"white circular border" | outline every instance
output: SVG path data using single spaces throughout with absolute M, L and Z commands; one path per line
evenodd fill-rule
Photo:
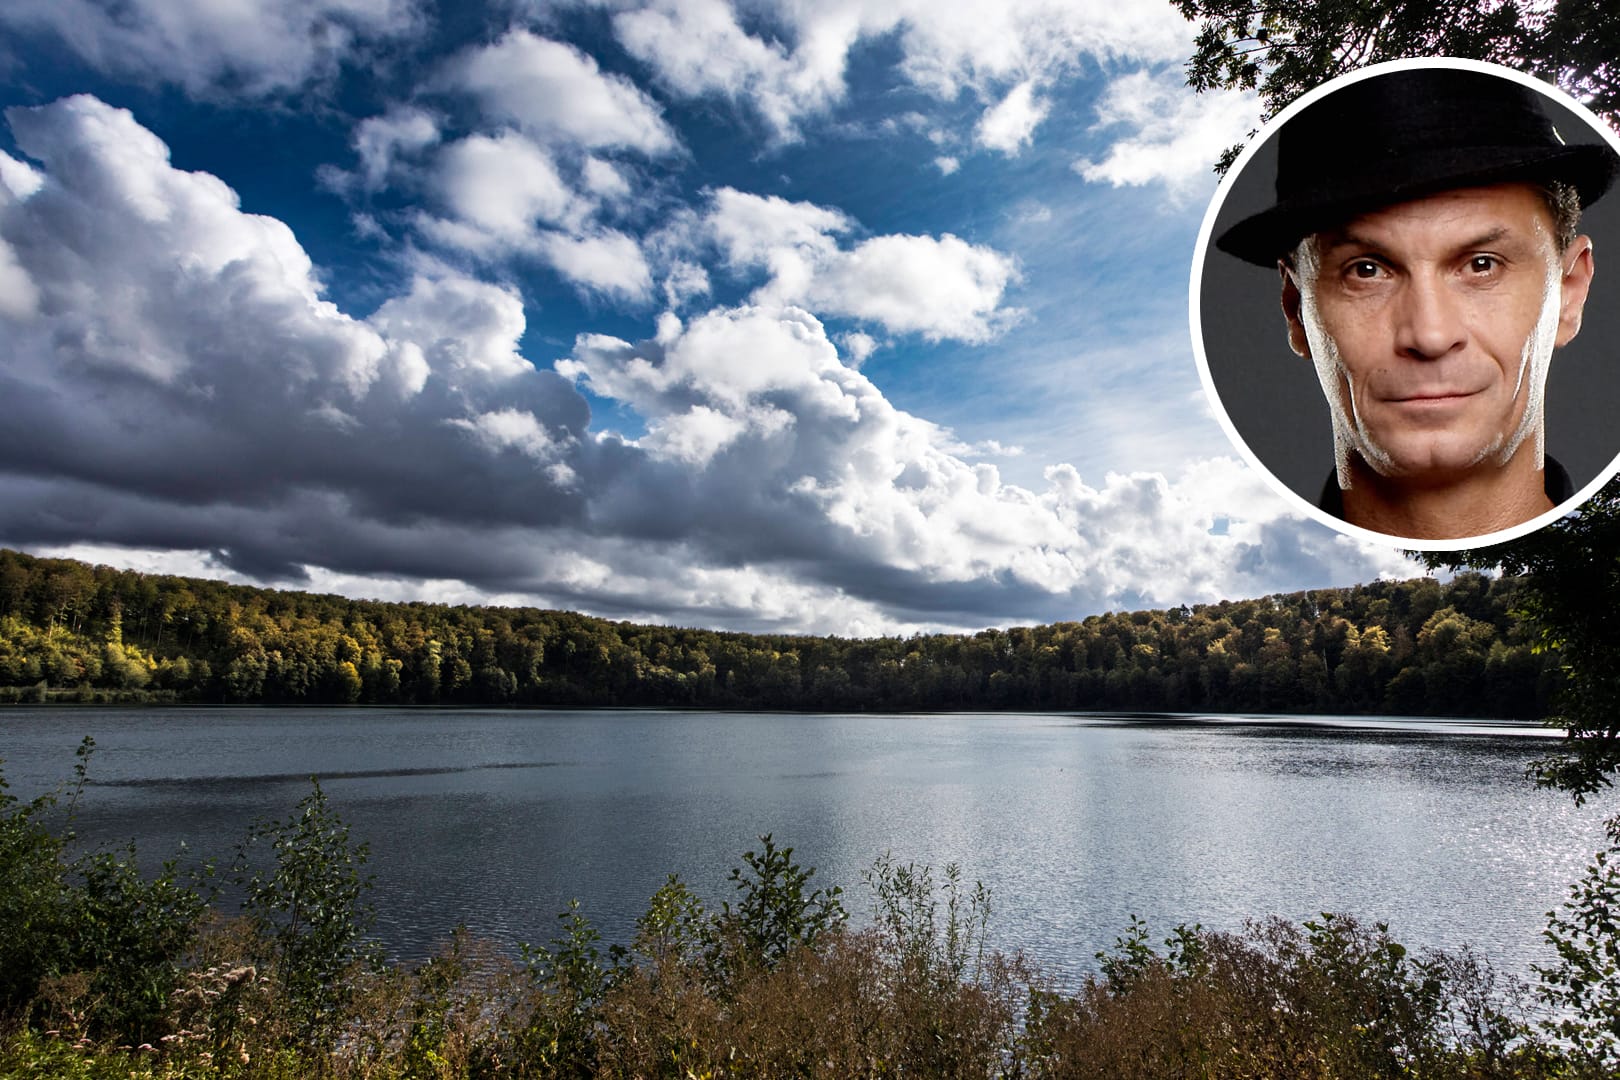
M 1613 151 L 1620 156 L 1620 137 L 1585 106 L 1557 87 L 1517 70 L 1486 62 L 1450 57 L 1427 57 L 1382 62 L 1339 76 L 1301 95 L 1265 124 L 1231 165 L 1210 202 L 1199 231 L 1191 267 L 1189 305 L 1191 340 L 1200 378 L 1215 415 L 1234 448 L 1294 509 L 1350 538 L 1371 541 L 1398 548 L 1427 551 L 1453 551 L 1498 544 L 1524 536 L 1572 513 L 1620 471 L 1620 453 L 1590 482 L 1569 499 L 1533 519 L 1496 532 L 1456 539 L 1432 540 L 1399 537 L 1353 525 L 1322 510 L 1276 477 L 1251 449 L 1232 422 L 1215 387 L 1204 345 L 1201 306 L 1202 278 L 1215 221 L 1238 178 L 1262 145 L 1288 120 L 1311 103 L 1357 81 L 1398 70 L 1434 68 L 1455 68 L 1499 76 L 1529 87 L 1569 109 L 1600 134 Z M 1620 197 L 1618 186 L 1613 197 Z

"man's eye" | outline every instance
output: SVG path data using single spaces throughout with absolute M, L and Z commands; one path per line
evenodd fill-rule
M 1370 260 L 1357 260 L 1350 265 L 1350 272 L 1352 277 L 1363 280 L 1375 279 L 1381 271 L 1379 264 Z
M 1487 274 L 1492 272 L 1500 265 L 1498 260 L 1494 256 L 1484 255 L 1475 255 L 1470 258 L 1468 265 L 1471 272 L 1478 274 Z

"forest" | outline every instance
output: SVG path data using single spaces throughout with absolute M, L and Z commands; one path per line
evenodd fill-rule
M 1556 650 L 1545 650 L 1518 616 L 1522 579 L 1463 573 L 1448 581 L 1418 578 L 1149 611 L 1115 612 L 1041 626 L 868 639 L 726 632 L 617 622 L 564 611 L 371 601 L 152 574 L 0 550 L 0 702 L 113 702 L 442 705 L 558 707 L 633 706 L 831 710 L 1087 710 L 1421 714 L 1527 718 L 1543 716 L 1562 678 Z

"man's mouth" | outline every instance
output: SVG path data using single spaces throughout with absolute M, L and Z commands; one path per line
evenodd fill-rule
M 1483 392 L 1483 390 L 1449 389 L 1424 390 L 1384 398 L 1387 404 L 1421 407 L 1438 407 L 1463 402 Z

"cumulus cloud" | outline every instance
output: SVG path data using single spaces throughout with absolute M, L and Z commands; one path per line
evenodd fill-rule
M 483 243 L 521 245 L 530 242 L 536 223 L 564 223 L 571 218 L 576 222 L 583 213 L 547 153 L 530 140 L 512 131 L 493 137 L 476 133 L 448 147 L 439 162 L 440 191 L 455 217 L 479 231 Z
M 1006 287 L 1018 277 L 1012 260 L 989 248 L 969 244 L 950 234 L 939 237 L 896 235 L 874 237 L 839 255 L 804 291 L 804 301 L 815 309 L 877 323 L 894 332 L 917 333 L 929 340 L 952 339 L 973 342 L 987 341 L 1020 315 L 1018 311 L 998 308 Z
M 351 140 L 358 163 L 349 171 L 327 165 L 319 174 L 328 187 L 348 196 L 373 196 L 398 179 L 406 189 L 428 195 L 431 208 L 380 217 L 363 210 L 355 214 L 360 229 L 382 235 L 385 225 L 403 223 L 438 256 L 454 259 L 469 255 L 481 265 L 525 259 L 542 261 L 583 292 L 638 302 L 652 294 L 652 270 L 636 239 L 615 223 L 636 207 L 640 180 L 622 158 L 668 156 L 680 143 L 655 102 L 624 76 L 603 72 L 595 59 L 571 45 L 514 28 L 493 43 L 468 48 L 442 63 L 423 91 L 451 97 L 457 104 L 445 111 L 460 123 L 416 105 L 400 105 L 358 123 Z
M 491 45 L 474 48 L 450 64 L 452 84 L 480 99 L 486 110 L 548 144 L 560 142 L 589 149 L 618 148 L 659 155 L 677 148 L 677 137 L 663 119 L 656 103 L 626 78 L 601 72 L 595 59 L 568 45 L 516 28 Z
M 372 323 L 356 321 L 325 299 L 309 258 L 284 224 L 239 210 L 234 192 L 212 176 L 173 169 L 165 145 L 126 113 L 84 96 L 38 109 L 7 111 L 19 148 L 42 165 L 46 182 L 28 198 L 0 205 L 0 232 L 39 292 L 38 314 L 7 320 L 0 392 L 16 413 L 0 432 L 0 466 L 15 476 L 56 479 L 178 505 L 283 507 L 295 522 L 294 504 L 405 520 L 465 512 L 470 520 L 539 519 L 571 512 L 546 474 L 495 454 L 450 423 L 506 407 L 526 410 L 559 446 L 575 445 L 588 413 L 570 387 L 516 357 L 516 339 L 524 331 L 520 302 L 500 290 L 473 282 L 419 281 L 410 294 L 385 304 Z M 28 504 L 19 503 L 9 523 L 28 520 Z
M 522 299 L 509 288 L 461 277 L 433 277 L 418 275 L 406 294 L 388 299 L 367 321 L 397 349 L 411 349 L 422 356 L 424 366 L 457 390 L 465 386 L 510 381 L 531 369 L 517 347 L 526 327 Z
M 297 0 L 285 3 L 226 4 L 164 0 L 132 0 L 116 4 L 87 0 L 13 0 L 0 7 L 0 24 L 18 33 L 49 33 L 95 67 L 157 82 L 171 82 L 198 96 L 237 94 L 260 96 L 293 90 L 310 81 L 329 78 L 366 43 L 412 34 L 423 25 L 417 0 Z
M 750 28 L 745 28 L 736 9 L 724 0 L 656 0 L 613 15 L 615 32 L 625 49 L 651 67 L 665 88 L 685 96 L 719 95 L 755 109 L 779 137 L 795 138 L 800 120 L 824 111 L 843 98 L 849 53 L 860 43 L 886 37 L 899 45 L 901 72 L 916 86 L 942 100 L 952 100 L 966 87 L 987 100 L 1001 97 L 1007 87 L 1071 71 L 1081 60 L 1165 62 L 1188 55 L 1193 30 L 1168 4 L 1146 8 L 1097 0 L 1012 0 L 992 5 L 956 0 L 845 0 L 809 5 L 790 5 L 772 13 L 750 10 Z M 1002 139 L 1015 137 L 1023 124 L 1032 130 L 1031 101 L 1015 102 L 991 132 Z
M 359 181 L 365 191 L 377 191 L 385 185 L 397 159 L 402 156 L 416 153 L 436 143 L 441 136 L 440 123 L 437 117 L 423 109 L 412 107 L 400 107 L 380 116 L 367 118 L 357 125 L 352 140 L 355 151 L 360 160 Z
M 651 288 L 651 269 L 635 239 L 596 220 L 597 201 L 574 190 L 563 178 L 550 153 L 523 134 L 509 131 L 493 136 L 474 134 L 448 145 L 438 159 L 433 176 L 445 215 L 418 214 L 415 222 L 422 235 L 439 244 L 491 260 L 523 254 L 541 258 L 567 280 L 586 290 L 633 300 L 647 296 Z M 612 167 L 597 161 L 586 177 L 594 176 L 596 184 L 612 186 Z
M 33 194 L 43 183 L 43 177 L 35 170 L 28 165 L 0 151 L 0 186 L 4 187 L 9 195 L 16 198 L 25 198 Z
M 1026 80 L 1012 88 L 1001 101 L 985 111 L 974 131 L 978 144 L 1013 157 L 1032 140 L 1035 127 L 1046 117 L 1051 105 L 1036 96 L 1033 80 Z
M 842 248 L 837 238 L 855 227 L 841 212 L 811 204 L 749 194 L 727 188 L 716 191 L 702 227 L 734 268 L 765 269 L 769 278 L 753 295 L 759 303 L 803 306 L 825 315 L 844 316 L 871 322 L 897 333 L 916 333 L 929 340 L 988 341 L 1020 314 L 1001 306 L 1004 293 L 1018 276 L 1014 260 L 990 248 L 968 243 L 954 236 L 885 235 Z
M 1188 93 L 1179 72 L 1156 75 L 1144 70 L 1117 79 L 1108 86 L 1098 106 L 1097 129 L 1124 128 L 1130 133 L 1113 144 L 1101 160 L 1080 159 L 1073 167 L 1086 180 L 1120 187 L 1164 183 L 1173 193 L 1184 194 L 1210 178 L 1209 163 L 1258 124 L 1259 100 L 1253 92 Z
M 780 137 L 793 137 L 800 116 L 824 109 L 843 94 L 843 72 L 848 49 L 855 42 L 860 20 L 825 8 L 823 14 L 803 24 L 799 47 L 790 50 L 777 41 L 768 41 L 744 30 L 731 6 L 723 0 L 656 0 L 648 5 L 614 15 L 615 35 L 630 53 L 651 66 L 664 86 L 686 97 L 716 94 L 750 104 Z
M 1 310 L 0 541 L 51 550 L 193 551 L 199 568 L 385 595 L 490 597 L 708 625 L 863 633 L 1062 618 L 1104 607 L 1210 599 L 1406 569 L 1386 548 L 1352 543 L 1296 518 L 1237 462 L 1200 462 L 1182 475 L 1107 475 L 1099 485 L 1058 464 L 1032 489 L 1009 483 L 983 458 L 1006 447 L 964 447 L 949 431 L 896 407 L 855 364 L 864 344 L 851 335 L 843 353 L 810 311 L 767 297 L 682 318 L 666 313 L 646 340 L 584 334 L 550 371 L 534 367 L 521 351 L 528 324 L 516 292 L 443 269 L 419 274 L 364 321 L 328 301 L 309 257 L 282 223 L 242 212 L 231 189 L 212 176 L 175 169 L 162 142 L 122 111 L 85 96 L 7 115 L 36 186 L 0 199 L 0 237 L 38 295 L 30 310 Z M 795 245 L 812 253 L 808 293 L 875 288 L 921 257 L 973 266 L 972 246 L 927 238 L 877 238 L 841 248 L 842 219 L 804 204 L 747 205 L 772 239 L 756 247 L 735 235 L 737 257 L 758 262 Z M 594 426 L 583 390 L 637 421 L 633 433 Z M 871 319 L 902 326 L 928 304 L 899 290 Z
M 568 280 L 587 289 L 632 300 L 646 296 L 651 288 L 651 273 L 644 255 L 634 238 L 616 230 L 602 228 L 572 235 L 553 233 L 542 238 L 541 247 L 552 266 Z
M 957 0 L 940 3 L 909 0 L 895 8 L 872 0 L 860 0 L 862 9 L 894 10 L 901 37 L 902 67 L 916 84 L 944 98 L 954 97 L 964 86 L 976 90 L 1031 78 L 1042 79 L 1069 71 L 1085 59 L 1112 63 L 1132 59 L 1146 62 L 1182 60 L 1189 53 L 1194 28 L 1171 7 L 1131 5 L 1104 0 L 1012 0 L 992 6 Z
M 813 262 L 837 251 L 835 236 L 853 229 L 853 222 L 839 210 L 804 202 L 795 202 L 775 196 L 760 196 L 723 187 L 713 194 L 712 208 L 704 224 L 729 261 L 737 265 L 770 264 L 776 276 L 800 278 L 809 271 L 789 263 L 796 261 Z
M 840 336 L 839 343 L 843 348 L 844 354 L 853 366 L 858 367 L 878 348 L 880 343 L 870 335 L 859 331 L 853 331 Z
M 1227 458 L 1203 463 L 1173 481 L 1159 474 L 1109 475 L 1100 486 L 1087 485 L 1071 466 L 1049 467 L 1041 492 L 1004 483 L 994 465 L 971 463 L 949 432 L 892 406 L 871 382 L 843 360 L 817 320 L 801 309 L 752 306 L 712 311 L 685 324 L 667 317 L 655 338 L 635 344 L 603 336 L 584 336 L 557 369 L 594 393 L 632 405 L 650 431 L 638 444 L 653 471 L 661 462 L 676 487 L 645 485 L 603 491 L 593 504 L 595 516 L 622 535 L 643 527 L 647 512 L 690 542 L 697 536 L 729 560 L 751 561 L 766 547 L 823 583 L 883 601 L 918 620 L 981 604 L 988 595 L 1039 617 L 1128 603 L 1216 598 L 1234 582 L 1318 581 L 1309 575 L 1351 564 L 1370 576 L 1403 564 L 1379 547 L 1340 544 L 1327 531 L 1294 518 L 1245 467 Z M 1231 521 L 1225 537 L 1210 534 L 1217 517 Z M 1291 555 L 1285 564 L 1272 554 L 1281 540 Z M 699 473 L 679 468 L 701 460 Z

